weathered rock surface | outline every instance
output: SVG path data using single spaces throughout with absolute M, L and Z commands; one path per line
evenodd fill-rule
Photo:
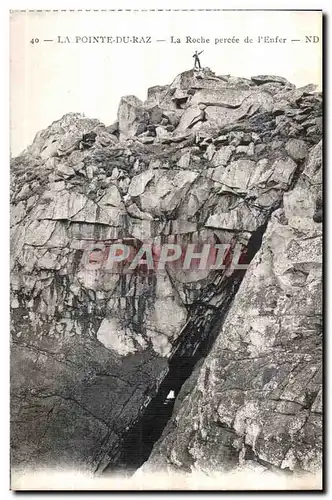
M 211 472 L 244 468 L 262 470 L 290 470 L 298 473 L 319 471 L 321 467 L 322 449 L 322 337 L 322 226 L 313 221 L 317 191 L 321 191 L 321 143 L 311 149 L 307 163 L 294 189 L 284 194 L 283 207 L 274 211 L 264 236 L 262 246 L 251 263 L 215 343 L 203 366 L 198 370 L 190 391 L 179 396 L 181 403 L 175 410 L 171 420 L 142 470 L 195 471 Z
M 152 405 L 163 401 L 172 387 L 178 391 L 199 358 L 208 355 L 201 368 L 194 370 L 194 381 L 185 398 L 180 392 L 172 419 L 145 467 L 169 466 L 182 470 L 235 468 L 252 462 L 259 467 L 311 471 L 320 466 L 321 413 L 320 406 L 320 340 L 321 226 L 322 214 L 320 141 L 322 132 L 321 95 L 310 88 L 297 89 L 283 78 L 259 76 L 250 80 L 216 75 L 206 68 L 198 72 L 192 70 L 177 76 L 170 86 L 150 87 L 145 104 L 134 96 L 121 98 L 117 122 L 110 127 L 72 112 L 39 133 L 30 147 L 12 161 L 11 209 L 12 403 L 12 467 L 67 467 L 97 473 L 123 462 L 124 442 Z M 123 241 L 135 253 L 145 244 L 152 246 L 154 263 L 162 244 L 178 242 L 186 248 L 188 244 L 230 244 L 226 269 L 218 271 L 167 265 L 163 273 L 140 265 L 135 272 L 125 273 L 108 265 L 109 246 Z M 230 264 L 238 242 L 249 268 L 246 274 Z M 262 247 L 251 262 L 265 232 Z

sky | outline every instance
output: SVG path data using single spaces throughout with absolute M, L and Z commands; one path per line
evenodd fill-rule
M 218 75 L 223 74 L 246 77 L 262 74 L 271 74 L 283 76 L 298 86 L 314 83 L 321 87 L 322 46 L 321 13 L 312 11 L 212 11 L 160 12 L 156 11 L 40 12 L 15 12 L 11 13 L 10 56 L 10 88 L 11 154 L 15 156 L 31 143 L 36 133 L 69 112 L 80 112 L 91 118 L 97 118 L 107 125 L 115 121 L 119 102 L 122 95 L 135 95 L 144 101 L 149 86 L 170 84 L 177 74 L 191 68 L 193 64 L 192 54 L 197 50 L 204 50 L 201 59 L 202 66 L 208 67 Z M 150 38 L 152 43 L 82 43 L 84 37 L 139 37 Z M 220 42 L 225 38 L 239 38 L 239 43 Z M 278 35 L 278 40 L 286 39 L 285 43 L 270 41 Z M 306 37 L 316 37 L 316 43 L 306 41 Z M 171 43 L 172 35 L 174 41 L 179 37 L 182 43 Z M 58 43 L 59 38 L 63 42 L 68 38 L 72 43 Z M 202 38 L 209 39 L 211 43 L 202 43 Z M 245 38 L 253 39 L 251 43 L 244 43 Z M 81 41 L 75 44 L 77 36 Z

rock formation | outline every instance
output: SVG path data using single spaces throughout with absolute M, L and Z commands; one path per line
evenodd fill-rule
M 37 134 L 31 146 L 12 162 L 11 203 L 11 279 L 12 337 L 11 352 L 12 466 L 15 470 L 44 467 L 73 469 L 99 474 L 124 468 L 134 471 L 147 459 L 142 470 L 221 471 L 244 467 L 312 473 L 321 468 L 322 438 L 321 347 L 322 193 L 321 138 L 322 134 L 321 97 L 312 84 L 298 89 L 282 77 L 260 75 L 249 79 L 218 76 L 207 68 L 178 75 L 170 85 L 150 88 L 145 103 L 132 95 L 121 98 L 117 122 L 110 126 L 71 112 Z M 123 241 L 136 251 L 148 242 L 155 249 L 166 243 L 229 245 L 234 258 L 236 244 L 241 246 L 242 262 L 249 264 L 247 272 L 230 264 L 219 270 L 167 266 L 162 273 L 141 266 L 132 273 L 113 272 L 104 265 L 110 243 Z M 176 396 L 175 404 L 166 399 L 171 390 Z

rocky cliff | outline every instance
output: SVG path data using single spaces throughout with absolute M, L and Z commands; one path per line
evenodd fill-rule
M 314 472 L 321 468 L 322 438 L 321 348 L 322 236 L 321 96 L 312 84 L 299 89 L 280 76 L 260 76 L 247 79 L 216 75 L 207 68 L 178 75 L 170 85 L 150 87 L 145 103 L 132 95 L 121 98 L 117 122 L 110 126 L 71 112 L 37 134 L 31 146 L 12 161 L 11 196 L 11 280 L 12 336 L 11 353 L 12 465 L 15 470 L 34 468 L 73 469 L 100 474 L 124 469 L 134 471 L 144 463 L 143 470 L 196 471 L 221 471 L 249 467 L 259 470 L 283 470 L 291 472 Z M 149 244 L 154 257 L 163 245 L 178 243 L 184 248 L 200 248 L 206 243 L 228 247 L 224 268 L 170 265 L 161 270 L 143 263 L 130 272 L 107 266 L 111 244 L 122 243 L 136 253 Z M 243 270 L 232 263 L 238 250 Z

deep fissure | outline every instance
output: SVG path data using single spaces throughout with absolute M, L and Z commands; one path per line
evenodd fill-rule
M 208 355 L 219 333 L 228 311 L 245 274 L 245 270 L 237 270 L 227 280 L 220 283 L 226 296 L 219 308 L 211 309 L 205 324 L 197 327 L 196 321 L 198 316 L 194 316 L 183 332 L 175 351 L 169 363 L 169 371 L 159 387 L 157 393 L 147 406 L 143 413 L 129 430 L 121 443 L 119 452 L 113 462 L 104 469 L 103 475 L 122 474 L 130 476 L 149 458 L 153 447 L 160 437 L 172 415 L 176 399 L 183 385 L 192 374 L 198 362 Z M 267 222 L 253 232 L 247 246 L 247 263 L 249 264 L 261 246 L 263 236 L 267 226 Z M 209 308 L 207 303 L 197 315 L 206 313 Z

